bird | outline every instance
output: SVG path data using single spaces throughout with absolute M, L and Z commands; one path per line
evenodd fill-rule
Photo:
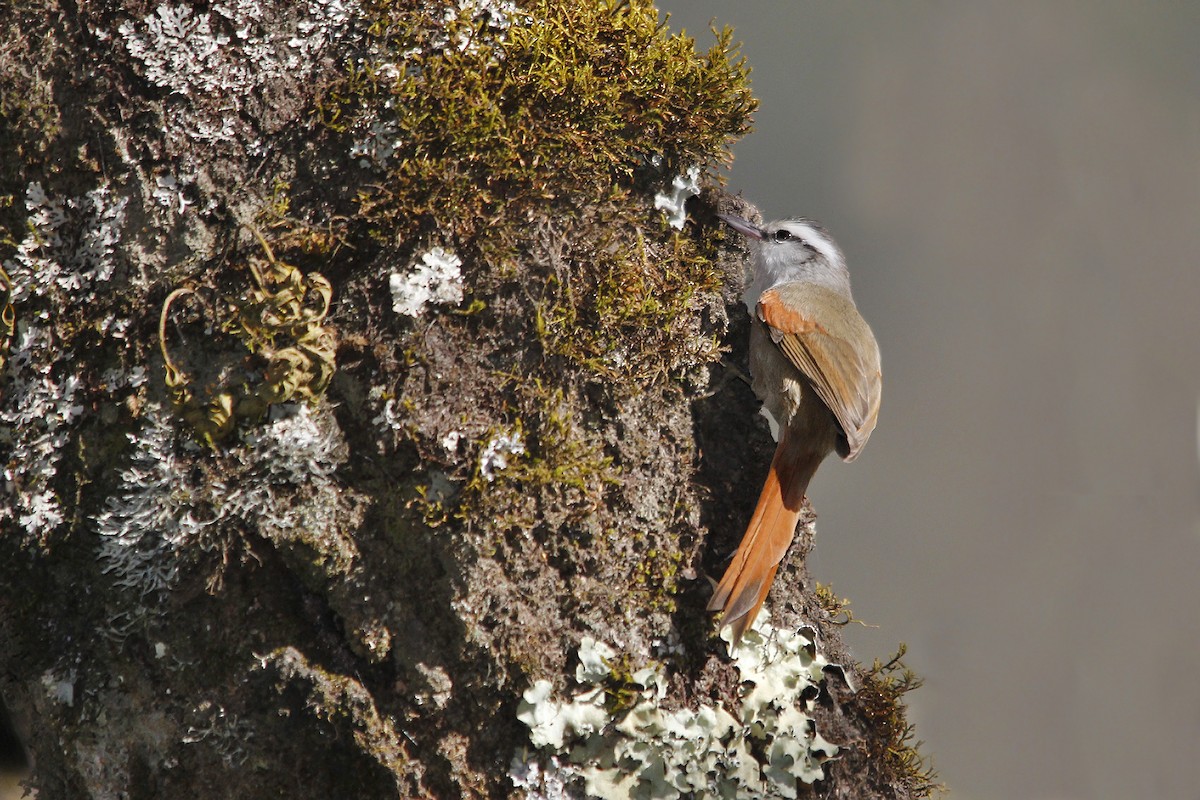
M 777 446 L 754 513 L 734 555 L 708 604 L 708 611 L 721 611 L 720 627 L 730 626 L 735 647 L 757 616 L 793 538 L 809 483 L 825 456 L 834 451 L 848 463 L 860 454 L 877 423 L 881 393 L 880 356 L 876 338 L 854 304 L 844 255 L 829 233 L 815 221 L 802 217 L 782 219 L 760 227 L 740 217 L 718 213 L 720 219 L 748 239 L 754 270 L 741 298 L 752 316 L 749 355 L 752 388 L 760 400 Z

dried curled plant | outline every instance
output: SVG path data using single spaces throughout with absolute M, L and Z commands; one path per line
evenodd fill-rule
M 241 295 L 222 294 L 206 287 L 181 287 L 168 294 L 160 312 L 159 341 L 166 372 L 166 387 L 177 412 L 192 426 L 201 440 L 211 445 L 227 436 L 240 420 L 253 421 L 263 418 L 270 405 L 299 400 L 315 400 L 324 392 L 335 370 L 336 339 L 331 328 L 323 324 L 331 303 L 332 288 L 328 280 L 318 272 L 305 273 L 275 257 L 268 243 L 257 230 L 253 230 L 266 256 L 249 258 L 246 263 L 252 286 Z M 196 329 L 185 322 L 177 323 L 171 309 L 183 299 L 192 299 L 199 308 L 203 340 L 189 342 L 187 333 Z M 174 327 L 178 340 L 186 346 L 187 364 L 183 367 L 171 354 L 167 328 Z

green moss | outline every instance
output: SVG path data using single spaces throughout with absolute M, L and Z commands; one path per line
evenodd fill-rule
M 573 422 L 578 416 L 568 403 L 562 389 L 546 387 L 536 380 L 533 389 L 544 404 L 530 416 L 536 423 L 527 431 L 531 444 L 529 457 L 518 459 L 506 473 L 507 479 L 529 490 L 539 490 L 550 486 L 574 490 L 585 496 L 591 496 L 605 484 L 615 483 L 612 460 L 604 454 L 599 444 L 587 437 Z
M 921 679 L 902 662 L 908 648 L 902 643 L 895 656 L 883 665 L 877 660 L 863 678 L 863 684 L 855 697 L 875 734 L 865 740 L 868 758 L 877 765 L 885 779 L 898 783 L 907 789 L 911 798 L 927 797 L 943 788 L 938 782 L 938 777 L 931 764 L 920 752 L 921 742 L 916 740 L 913 726 L 907 722 L 903 696 L 923 685 Z
M 634 665 L 631 654 L 621 652 L 618 656 L 607 662 L 611 671 L 603 680 L 602 684 L 604 691 L 604 706 L 610 717 L 617 718 L 635 706 L 642 698 L 642 694 L 649 688 L 639 680 L 639 673 L 646 667 Z
M 720 285 L 707 236 L 668 228 L 652 197 L 687 167 L 713 168 L 730 160 L 729 145 L 747 130 L 755 103 L 748 89 L 748 70 L 725 29 L 707 53 L 697 53 L 693 39 L 667 32 L 651 2 L 529 2 L 526 19 L 497 35 L 484 19 L 451 21 L 413 2 L 368 3 L 375 56 L 354 63 L 318 104 L 319 117 L 347 150 L 380 136 L 387 140 L 386 154 L 375 153 L 353 186 L 358 212 L 350 224 L 386 246 L 410 252 L 428 243 L 448 245 L 462 258 L 473 297 L 468 312 L 485 312 L 488 293 L 509 291 L 517 274 L 535 307 L 527 322 L 548 359 L 565 358 L 624 391 L 677 375 L 716 357 L 717 339 L 693 329 L 701 299 Z M 445 45 L 461 36 L 468 46 Z M 551 359 L 548 373 L 562 372 Z
M 475 240 L 486 257 L 511 254 L 532 206 L 620 203 L 631 188 L 657 177 L 650 158 L 661 157 L 668 172 L 685 165 L 719 163 L 728 159 L 727 144 L 747 130 L 747 116 L 754 104 L 747 87 L 747 67 L 733 55 L 730 31 L 720 31 L 716 45 L 705 55 L 696 54 L 691 38 L 667 34 L 652 3 L 539 0 L 528 4 L 529 24 L 515 24 L 493 43 L 485 23 L 464 19 L 447 24 L 441 13 L 414 3 L 380 0 L 366 4 L 378 57 L 355 64 L 320 104 L 320 117 L 330 128 L 362 136 L 371 125 L 382 126 L 397 146 L 383 165 L 387 180 L 361 188 L 361 213 L 381 231 L 398 232 L 404 240 L 432 230 L 453 231 L 458 239 Z M 437 46 L 438 37 L 471 37 L 472 47 Z
M 673 613 L 676 609 L 675 595 L 678 589 L 677 581 L 679 572 L 685 556 L 680 550 L 652 548 L 645 550 L 643 558 L 632 568 L 631 593 L 641 605 L 652 610 Z
M 817 582 L 814 588 L 814 595 L 820 607 L 828 616 L 828 621 L 832 624 L 843 626 L 854 622 L 865 624 L 855 617 L 850 607 L 850 599 L 839 597 L 834 591 L 831 585 Z
M 345 243 L 344 220 L 335 218 L 322 228 L 318 228 L 292 215 L 292 187 L 289 182 L 277 179 L 273 185 L 271 192 L 256 215 L 255 224 L 271 241 L 271 249 L 287 253 L 299 263 L 310 261 L 328 271 L 335 267 Z
M 626 386 L 645 385 L 679 375 L 693 365 L 716 360 L 720 346 L 715 336 L 700 334 L 695 328 L 695 313 L 703 295 L 718 291 L 720 281 L 705 241 L 696 242 L 688 235 L 672 233 L 663 240 L 650 241 L 641 233 L 614 220 L 596 226 L 601 233 L 598 242 L 577 241 L 573 248 L 565 249 L 563 261 L 571 269 L 565 278 L 549 275 L 537 314 L 537 335 L 548 353 L 566 358 L 606 380 L 622 382 Z
M 549 517 L 570 526 L 595 513 L 604 503 L 607 490 L 619 482 L 618 471 L 594 437 L 574 423 L 581 415 L 577 405 L 559 387 L 548 387 L 539 380 L 518 383 L 515 378 L 510 390 L 519 404 L 505 415 L 514 420 L 506 431 L 492 431 L 477 442 L 476 470 L 458 499 L 460 508 L 456 515 L 465 520 L 469 512 L 497 532 L 513 529 L 539 529 Z M 515 432 L 524 443 L 525 453 L 508 457 L 508 467 L 497 472 L 490 483 L 478 470 L 479 454 L 496 435 Z M 570 538 L 556 536 L 549 539 L 554 549 L 573 546 Z

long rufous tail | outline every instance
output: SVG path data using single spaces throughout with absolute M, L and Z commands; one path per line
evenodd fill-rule
M 784 428 L 755 511 L 739 546 L 707 606 L 708 610 L 722 610 L 721 625 L 732 625 L 733 643 L 738 643 L 755 618 L 769 591 L 778 568 L 795 534 L 805 491 L 824 455 L 811 452 L 793 444 Z

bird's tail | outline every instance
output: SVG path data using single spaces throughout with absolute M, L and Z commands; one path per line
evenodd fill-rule
M 707 606 L 708 610 L 722 610 L 722 625 L 732 625 L 733 643 L 737 643 L 753 622 L 768 593 L 777 570 L 794 536 L 805 492 L 821 460 L 820 456 L 790 443 L 787 428 L 784 428 L 754 514 L 739 546 Z

